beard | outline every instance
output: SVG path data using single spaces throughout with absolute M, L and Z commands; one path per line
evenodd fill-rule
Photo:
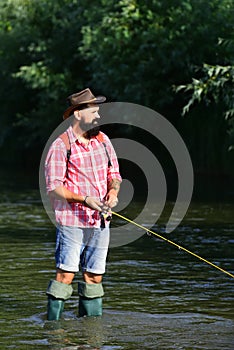
M 92 121 L 94 122 L 88 123 L 87 123 L 82 120 L 81 120 L 79 125 L 81 129 L 85 132 L 85 136 L 89 139 L 92 137 L 96 136 L 98 135 L 100 130 L 100 126 L 98 124 L 98 120 L 96 119 Z

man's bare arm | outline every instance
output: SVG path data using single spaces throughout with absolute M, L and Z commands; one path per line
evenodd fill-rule
M 111 191 L 116 194 L 117 197 L 120 189 L 121 180 L 120 182 L 118 179 L 117 179 L 112 179 L 110 183 L 108 185 L 108 194 Z
M 89 196 L 85 196 L 73 193 L 66 188 L 62 186 L 59 186 L 54 190 L 50 192 L 50 196 L 52 196 L 52 197 L 60 200 L 64 200 L 70 203 L 80 203 L 85 205 L 95 210 L 101 211 L 102 209 L 102 202 L 94 198 Z
M 120 181 L 117 179 L 112 179 L 108 185 L 108 192 L 106 196 L 106 202 L 105 204 L 112 208 L 118 204 L 118 195 L 120 188 L 121 181 Z
M 65 200 L 70 203 L 73 202 L 79 203 L 83 203 L 85 198 L 84 196 L 76 194 L 70 191 L 65 187 L 63 186 L 59 186 L 54 190 L 50 192 L 50 196 L 51 196 L 54 198 L 62 200 Z

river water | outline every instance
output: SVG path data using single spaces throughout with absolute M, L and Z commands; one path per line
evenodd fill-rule
M 46 306 L 47 302 L 45 292 L 49 280 L 54 277 L 54 228 L 47 216 L 40 199 L 39 191 L 27 181 L 13 180 L 6 185 L 6 179 L 1 181 L 0 242 L 0 270 L 1 274 L 0 299 L 0 349 L 54 349 L 58 350 L 73 349 L 99 349 L 103 350 L 132 349 L 172 349 L 176 350 L 181 349 L 192 350 L 196 349 L 229 350 L 234 349 L 234 279 L 166 242 L 147 235 L 128 245 L 110 249 L 104 283 L 105 292 L 103 317 L 77 319 L 77 282 L 81 276 L 77 275 L 73 284 L 74 294 L 66 304 L 62 320 L 58 322 L 46 322 Z M 222 202 L 214 201 L 192 202 L 188 212 L 182 223 L 168 238 L 209 260 L 233 274 L 234 270 L 234 222 L 233 218 L 234 202 L 222 200 Z

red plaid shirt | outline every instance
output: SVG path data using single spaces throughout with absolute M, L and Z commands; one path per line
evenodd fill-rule
M 97 137 L 91 138 L 87 146 L 79 142 L 74 134 L 71 125 L 67 130 L 71 146 L 71 155 L 69 161 L 67 175 L 67 150 L 65 145 L 60 136 L 53 142 L 46 157 L 45 168 L 46 183 L 48 192 L 52 191 L 62 185 L 72 192 L 84 196 L 88 195 L 98 199 L 103 200 L 107 193 L 108 183 L 113 179 L 121 180 L 117 158 L 113 147 L 108 137 L 103 133 L 101 133 L 109 154 L 112 166 L 108 167 L 108 158 L 104 146 Z M 100 227 L 100 217 L 98 212 L 79 203 L 69 203 L 65 200 L 53 199 L 53 207 L 55 214 L 56 221 L 61 225 L 83 227 Z

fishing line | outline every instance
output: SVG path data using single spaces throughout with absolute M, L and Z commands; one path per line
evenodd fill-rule
M 217 269 L 233 278 L 234 278 L 234 275 L 227 271 L 223 269 L 209 261 L 203 258 L 197 254 L 170 240 L 153 231 L 148 229 L 141 225 L 133 221 L 118 213 L 112 211 L 112 214 L 138 227 L 151 234 L 156 236 L 161 239 L 175 246 L 181 250 L 182 250 L 199 259 Z

